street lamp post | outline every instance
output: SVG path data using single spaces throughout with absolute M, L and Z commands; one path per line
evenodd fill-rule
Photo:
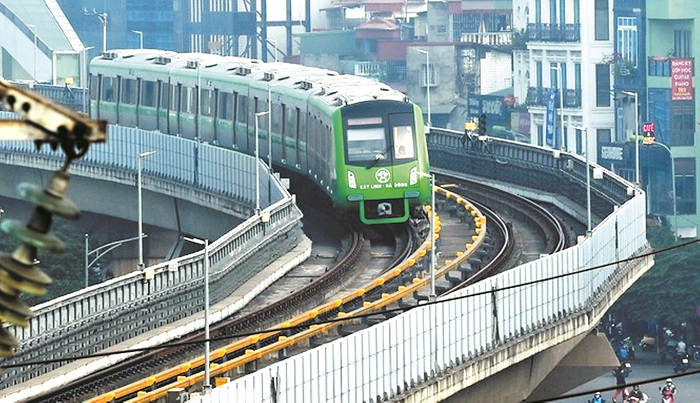
M 588 141 L 587 128 L 581 127 L 573 127 L 577 130 L 580 130 L 585 133 L 585 140 L 584 138 L 585 145 L 584 149 L 586 165 L 586 180 L 587 202 L 587 236 L 591 234 L 592 228 L 592 223 L 591 200 L 591 195 L 590 172 L 590 161 L 588 151 Z
M 131 31 L 139 36 L 139 49 L 143 49 L 143 32 L 139 30 L 133 30 Z
M 564 99 L 563 94 L 563 90 L 564 84 L 562 81 L 562 68 L 559 66 L 550 66 L 550 69 L 557 71 L 558 80 L 559 84 L 559 89 L 560 95 L 559 93 L 560 103 L 560 117 L 561 121 L 560 132 L 560 139 L 559 148 L 565 149 L 564 144 L 564 105 L 563 101 Z
M 426 90 L 427 102 L 427 114 L 428 120 L 427 125 L 432 128 L 431 109 L 430 86 L 431 82 L 430 59 L 429 52 L 425 50 L 416 48 L 418 49 L 414 49 L 420 53 L 427 55 L 426 56 L 426 84 L 427 92 Z
M 85 47 L 80 51 L 81 57 L 81 65 L 80 86 L 86 90 L 83 94 L 83 112 L 87 115 L 89 115 L 88 107 L 88 103 L 89 93 L 87 92 L 88 84 L 88 74 L 87 51 L 95 47 L 89 46 L 91 47 Z
M 639 115 L 638 96 L 637 92 L 626 91 L 622 91 L 623 95 L 633 96 L 635 104 L 635 127 L 634 131 L 635 139 L 635 183 L 639 188 L 640 184 L 640 161 L 639 138 Z
M 84 15 L 90 15 L 95 16 L 99 19 L 102 24 L 103 32 L 103 42 L 102 51 L 106 53 L 107 41 L 107 20 L 108 14 L 105 12 L 99 13 L 94 9 L 88 11 L 85 7 L 84 11 Z
M 137 158 L 138 170 L 137 177 L 138 199 L 138 239 L 139 243 L 138 252 L 139 257 L 138 266 L 139 270 L 143 271 L 145 268 L 143 256 L 143 223 L 142 200 L 142 162 L 143 158 L 147 157 L 156 153 L 155 151 L 150 151 L 138 154 Z
M 272 124 L 271 101 L 271 91 L 272 85 L 268 85 L 268 101 L 267 105 L 268 129 L 268 205 L 272 204 L 271 203 L 271 177 L 273 172 L 272 165 Z M 276 48 L 276 41 L 275 43 L 275 50 Z
M 256 175 L 256 209 L 255 211 L 256 215 L 260 214 L 260 186 L 259 181 L 260 177 L 259 168 L 259 118 L 270 113 L 268 110 L 263 112 L 257 112 L 255 115 L 255 153 Z
M 677 198 L 676 194 L 675 173 L 675 165 L 673 157 L 670 148 L 661 142 L 655 141 L 652 145 L 658 145 L 662 147 L 668 151 L 670 160 L 671 167 L 672 185 L 673 208 L 674 224 L 674 240 L 678 240 L 678 233 L 677 210 Z
M 205 375 L 203 383 L 203 394 L 205 395 L 209 394 L 211 388 L 210 379 L 210 353 L 209 330 L 210 305 L 209 296 L 209 244 L 208 239 L 200 240 L 202 239 L 185 237 L 184 240 L 205 246 L 204 247 L 204 315 L 205 337 Z
M 137 237 L 133 237 L 125 239 L 114 241 L 107 244 L 101 246 L 91 251 L 89 249 L 89 234 L 85 233 L 85 287 L 89 287 L 88 274 L 88 269 L 94 264 L 103 256 L 107 253 L 116 248 L 122 245 L 123 243 L 132 241 L 140 239 Z M 94 253 L 96 255 L 92 262 L 89 261 L 89 256 Z M 143 235 L 143 237 L 147 237 L 147 235 Z

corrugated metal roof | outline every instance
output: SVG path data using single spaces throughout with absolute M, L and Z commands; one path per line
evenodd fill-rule
M 2 0 L 2 3 L 26 24 L 35 26 L 37 37 L 54 51 L 80 51 L 83 47 L 80 40 L 58 4 L 56 0 Z

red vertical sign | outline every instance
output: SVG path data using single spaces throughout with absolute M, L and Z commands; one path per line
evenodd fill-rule
M 676 58 L 671 60 L 671 92 L 672 100 L 693 100 L 693 59 L 685 58 Z

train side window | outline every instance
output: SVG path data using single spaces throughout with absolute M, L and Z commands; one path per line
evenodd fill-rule
M 235 122 L 237 113 L 238 96 L 238 92 L 233 92 L 231 99 L 232 105 L 231 103 L 230 110 L 232 114 L 230 119 Z M 234 131 L 235 129 L 235 124 L 234 126 Z
M 137 89 L 136 80 L 123 78 L 121 80 L 120 103 L 124 104 L 128 104 L 135 105 L 137 98 Z
M 284 105 L 283 112 L 284 116 L 283 131 L 284 136 L 288 138 L 295 138 L 296 128 L 295 130 L 296 124 L 296 115 L 299 108 L 290 108 Z
M 248 120 L 250 126 L 253 126 L 255 123 L 255 119 L 256 119 L 255 115 L 259 110 L 260 102 L 258 98 L 259 97 L 254 97 L 253 96 L 251 108 L 250 106 L 248 112 L 249 113 Z M 265 127 L 266 119 L 262 121 L 261 121 L 258 126 L 260 130 L 266 130 L 266 125 Z
M 190 87 L 181 87 L 181 100 L 180 111 L 187 113 L 194 113 L 196 109 L 196 92 Z
M 238 100 L 237 116 L 239 120 L 239 122 L 244 123 L 248 122 L 247 121 L 247 109 L 248 99 L 247 97 L 243 95 L 239 95 Z
M 114 96 L 115 86 L 115 79 L 112 77 L 102 77 L 102 90 L 101 97 L 102 101 L 110 102 L 114 102 L 115 98 Z
M 218 117 L 219 119 L 231 121 L 232 115 L 231 94 L 227 93 L 220 92 L 218 100 Z
M 96 75 L 92 75 L 91 73 L 90 78 L 90 83 L 89 94 L 91 100 L 97 100 L 99 92 L 98 93 L 100 77 L 102 76 Z
M 156 96 L 157 92 L 156 87 L 156 82 L 152 81 L 142 81 L 141 84 L 142 89 L 141 90 L 141 105 L 147 107 L 156 107 Z
M 174 111 L 179 111 L 179 94 L 181 85 L 170 84 L 170 109 Z
M 271 118 L 272 122 L 272 133 L 282 133 L 282 105 L 278 104 L 271 104 L 272 112 Z
M 169 95 L 170 85 L 164 82 L 161 82 L 160 89 L 160 104 L 161 108 L 166 110 L 169 109 L 170 103 L 170 99 Z
M 212 94 L 212 90 L 201 90 L 201 114 L 204 116 L 213 116 Z
M 393 129 L 393 139 L 394 155 L 395 159 L 411 159 L 415 158 L 414 138 L 411 126 L 395 126 Z

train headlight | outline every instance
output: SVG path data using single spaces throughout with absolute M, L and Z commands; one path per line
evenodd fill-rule
M 417 173 L 417 169 L 418 168 L 415 167 L 411 168 L 409 178 L 409 185 L 416 185 L 417 183 L 418 176 Z
M 354 189 L 358 188 L 357 187 L 355 176 L 355 175 L 352 171 L 348 171 L 348 184 L 349 188 Z

